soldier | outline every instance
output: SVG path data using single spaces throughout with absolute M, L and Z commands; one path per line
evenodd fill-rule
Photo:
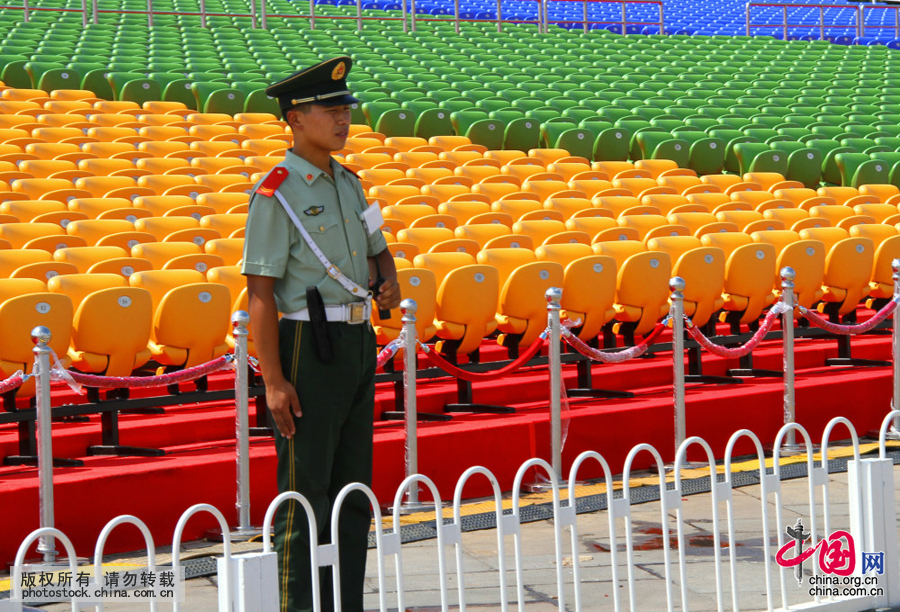
M 359 102 L 349 92 L 345 78 L 351 67 L 350 57 L 339 57 L 318 64 L 270 86 L 266 94 L 277 99 L 294 138 L 293 146 L 253 193 L 247 224 L 242 272 L 247 278 L 251 324 L 266 391 L 266 399 L 276 426 L 277 478 L 279 491 L 296 491 L 304 495 L 314 507 L 320 543 L 329 541 L 331 509 L 338 492 L 349 482 L 371 483 L 376 345 L 370 319 L 373 300 L 379 309 L 397 308 L 401 298 L 393 260 L 380 231 L 382 220 L 378 205 L 368 206 L 359 178 L 332 158 L 331 153 L 344 148 L 350 125 L 350 105 Z M 281 506 L 274 523 L 279 569 L 281 612 L 313 610 L 307 515 L 298 503 L 291 501 Z M 369 501 L 356 492 L 345 501 L 339 523 L 341 611 L 362 611 L 368 533 L 371 519 Z M 333 610 L 330 570 L 320 574 L 323 610 Z

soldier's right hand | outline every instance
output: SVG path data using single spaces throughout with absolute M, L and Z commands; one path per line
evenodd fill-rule
M 277 428 L 282 435 L 289 440 L 296 432 L 293 416 L 302 417 L 302 412 L 295 387 L 287 380 L 283 379 L 275 383 L 267 385 L 266 400 Z

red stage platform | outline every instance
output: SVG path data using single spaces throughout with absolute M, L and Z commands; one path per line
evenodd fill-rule
M 102 525 L 119 514 L 132 514 L 147 522 L 158 545 L 169 545 L 178 516 L 193 503 L 212 503 L 235 521 L 234 404 L 220 403 L 173 406 L 160 415 L 121 415 L 121 444 L 164 448 L 167 455 L 153 458 L 89 457 L 83 467 L 54 469 L 56 525 L 72 539 L 80 555 L 89 556 Z M 547 367 L 528 368 L 502 380 L 474 384 L 475 402 L 516 406 L 516 414 L 458 414 L 449 422 L 419 422 L 419 471 L 435 481 L 445 499 L 452 497 L 457 478 L 466 468 L 480 464 L 494 472 L 505 489 L 510 488 L 518 466 L 530 457 L 549 455 L 548 378 Z M 636 392 L 632 399 L 570 399 L 564 457 L 564 470 L 580 452 L 591 449 L 603 454 L 617 472 L 632 446 L 645 441 L 655 446 L 668 461 L 674 454 L 671 353 L 662 353 L 617 365 L 593 365 L 594 387 Z M 847 416 L 861 433 L 877 428 L 890 408 L 891 371 L 889 367 L 828 368 L 824 358 L 836 355 L 836 342 L 824 339 L 800 339 L 796 344 L 797 419 L 814 437 L 820 435 L 827 421 L 836 416 Z M 741 427 L 753 430 L 764 443 L 771 443 L 783 421 L 781 380 L 777 378 L 758 378 L 731 385 L 689 385 L 686 398 L 688 435 L 702 436 L 720 456 L 730 435 Z M 37 468 L 0 467 L 0 561 L 11 562 L 23 537 L 38 526 Z M 397 486 L 404 479 L 404 442 L 402 422 L 376 422 L 374 492 L 384 504 L 391 503 Z M 252 517 L 255 524 L 261 523 L 268 502 L 276 495 L 274 446 L 270 438 L 251 438 Z M 85 457 L 87 445 L 100 443 L 100 420 L 93 416 L 89 423 L 53 423 L 54 453 L 57 457 Z M 446 378 L 419 382 L 419 404 L 421 412 L 440 412 L 444 404 L 456 401 L 456 380 Z M 890 337 L 884 335 L 853 338 L 854 357 L 890 360 Z M 782 365 L 781 341 L 764 342 L 754 353 L 756 367 L 780 370 Z M 117 529 L 107 547 L 108 552 L 132 550 L 145 546 L 136 529 Z M 17 433 L 10 425 L 0 428 L 0 457 L 17 453 Z M 738 364 L 703 354 L 704 374 L 721 374 Z M 395 408 L 391 385 L 379 385 L 376 414 Z M 198 538 L 213 523 L 202 515 L 190 522 L 185 538 Z M 473 479 L 463 497 L 470 498 L 488 494 L 486 480 Z M 575 387 L 575 366 L 564 367 L 567 387 Z M 76 399 L 64 388 L 54 390 L 55 402 Z M 211 387 L 231 384 L 227 374 L 212 378 Z M 650 458 L 646 453 L 641 459 L 646 466 Z

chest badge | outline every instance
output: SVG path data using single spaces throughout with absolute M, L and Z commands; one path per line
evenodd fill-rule
M 312 206 L 303 211 L 305 215 L 310 216 L 316 216 L 325 211 L 325 206 Z

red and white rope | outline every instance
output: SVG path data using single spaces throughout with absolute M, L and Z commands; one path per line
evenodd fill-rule
M 592 348 L 576 336 L 568 328 L 562 327 L 561 334 L 563 339 L 579 353 L 592 360 L 607 364 L 620 363 L 636 358 L 645 353 L 647 349 L 656 339 L 666 326 L 665 322 L 658 322 L 649 335 L 638 344 L 622 351 L 608 352 Z
M 774 325 L 779 316 L 784 313 L 787 309 L 781 301 L 769 311 L 758 329 L 754 334 L 744 345 L 736 347 L 725 347 L 715 343 L 705 336 L 699 328 L 693 325 L 689 318 L 685 317 L 687 324 L 687 331 L 704 349 L 717 356 L 729 358 L 738 358 L 748 355 L 757 347 Z
M 81 373 L 74 371 L 54 368 L 53 375 L 62 378 L 68 376 L 80 385 L 99 388 L 145 388 L 166 386 L 195 380 L 212 373 L 232 367 L 234 359 L 233 354 L 228 354 L 206 363 L 163 375 L 142 377 L 143 376 L 113 377 Z
M 394 340 L 390 342 L 381 350 L 376 359 L 376 368 L 382 367 L 395 356 L 398 352 L 404 349 L 406 337 L 405 330 L 401 330 L 399 336 Z
M 832 323 L 823 318 L 817 313 L 804 307 L 800 307 L 801 314 L 815 326 L 834 334 L 843 335 L 855 335 L 862 334 L 872 329 L 891 315 L 897 307 L 897 298 L 893 299 L 871 318 L 864 322 L 856 325 L 843 325 Z
M 21 386 L 32 375 L 26 375 L 22 370 L 18 370 L 12 375 L 6 379 L 0 382 L 0 394 L 6 393 Z

